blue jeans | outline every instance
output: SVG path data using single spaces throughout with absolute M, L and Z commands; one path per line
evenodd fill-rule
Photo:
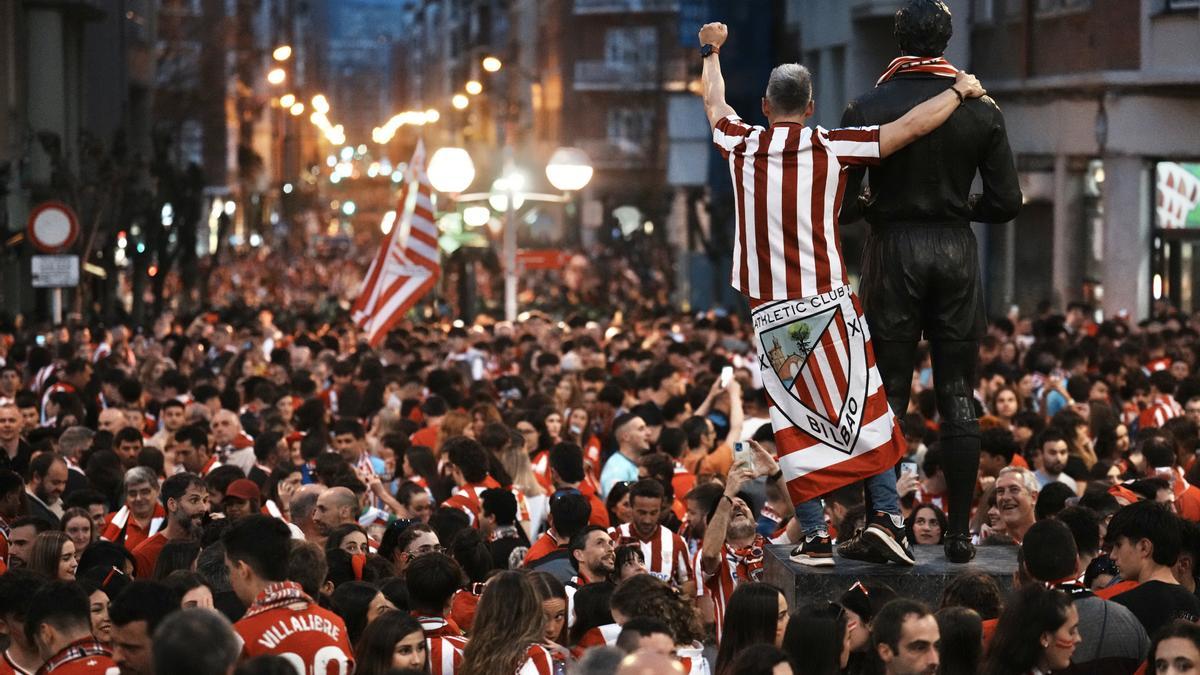
M 898 495 L 896 489 L 896 476 L 894 471 L 890 469 L 864 480 L 866 490 L 875 509 L 893 515 L 899 515 L 900 511 Z M 808 536 L 828 529 L 824 517 L 821 498 L 815 498 L 795 506 L 795 514 L 805 535 Z M 839 533 L 844 537 L 853 533 Z

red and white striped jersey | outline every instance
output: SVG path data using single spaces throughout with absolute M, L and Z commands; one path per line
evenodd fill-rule
M 517 675 L 552 675 L 556 672 L 554 659 L 552 654 L 547 648 L 537 644 L 533 644 L 528 648 L 525 662 L 517 669 Z
M 752 544 L 744 549 L 735 549 L 726 543 L 724 547 L 725 564 L 721 565 L 714 574 L 704 574 L 701 565 L 701 553 L 699 549 L 691 561 L 698 581 L 696 593 L 697 597 L 710 595 L 713 603 L 717 640 L 720 641 L 723 629 L 725 611 L 731 596 L 739 583 L 747 581 L 756 581 L 761 579 L 763 570 L 763 556 L 764 548 L 769 542 L 761 535 L 756 535 Z
M 432 675 L 453 675 L 461 663 L 467 640 L 457 629 L 445 619 L 440 617 L 432 617 L 418 616 L 417 618 L 425 634 L 430 665 L 430 671 Z
M 692 579 L 689 550 L 681 536 L 659 525 L 656 532 L 647 540 L 642 540 L 633 529 L 631 523 L 625 523 L 610 531 L 615 547 L 634 544 L 639 545 L 645 560 L 647 569 L 651 574 L 660 579 L 679 586 Z
M 841 249 L 837 219 L 845 188 L 845 168 L 879 163 L 879 126 L 828 130 L 785 122 L 766 127 L 748 125 L 734 114 L 720 120 L 713 131 L 713 142 L 728 161 L 734 189 L 736 219 L 732 279 L 732 285 L 745 295 L 758 300 L 800 299 L 821 294 L 849 284 Z
M 1166 421 L 1183 414 L 1182 408 L 1172 396 L 1167 395 L 1156 398 L 1146 409 L 1142 410 L 1138 418 L 1138 429 L 1160 428 Z

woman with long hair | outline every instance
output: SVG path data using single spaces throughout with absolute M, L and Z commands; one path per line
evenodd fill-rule
M 78 582 L 88 596 L 91 631 L 94 639 L 109 646 L 112 641 L 112 624 L 109 614 L 110 599 L 106 591 L 93 581 L 81 578 Z
M 1194 622 L 1178 619 L 1166 625 L 1153 636 L 1153 640 L 1149 653 L 1146 672 L 1158 675 L 1185 675 L 1196 672 L 1200 665 L 1200 627 Z
M 356 523 L 347 523 L 331 529 L 326 539 L 325 548 L 326 552 L 340 548 L 351 555 L 368 554 L 368 538 L 365 530 Z
M 831 602 L 806 605 L 798 609 L 789 620 L 783 641 L 783 649 L 792 659 L 797 675 L 836 675 L 848 664 L 850 653 L 850 643 L 845 612 L 841 605 Z
M 355 675 L 386 675 L 396 669 L 407 669 L 428 672 L 427 644 L 423 630 L 418 620 L 406 612 L 388 610 L 365 628 L 355 647 Z
M 549 509 L 549 496 L 535 474 L 532 463 L 528 455 L 519 444 L 509 442 L 504 447 L 498 459 L 501 465 L 512 481 L 511 487 L 515 487 L 524 495 L 527 509 L 529 513 L 529 524 L 522 522 L 526 529 L 526 534 L 531 541 L 536 540 L 537 532 Z
M 631 482 L 623 481 L 614 484 L 606 498 L 606 505 L 609 515 L 610 526 L 616 529 L 619 525 L 631 522 L 633 515 L 629 495 Z
M 777 647 L 769 644 L 757 644 L 742 649 L 732 661 L 727 671 L 728 675 L 794 675 L 795 672 L 791 666 L 791 662 L 787 654 Z
M 563 440 L 563 418 L 559 408 L 551 406 L 546 406 L 538 410 L 532 421 L 539 434 L 538 439 L 538 451 L 546 451 Z
M 499 422 L 503 423 L 503 418 L 498 408 L 493 403 L 478 403 L 471 408 L 472 425 L 476 440 L 480 437 L 484 428 L 488 423 Z
M 1000 420 L 1004 429 L 1012 429 L 1013 418 L 1022 410 L 1022 400 L 1017 388 L 1011 385 L 1002 385 L 993 394 L 989 403 L 991 414 Z
M 542 644 L 545 632 L 545 616 L 543 607 L 532 582 L 526 573 L 515 571 L 503 571 L 494 576 L 487 584 L 477 606 L 472 636 L 463 652 L 463 660 L 456 672 L 460 675 L 503 675 L 538 672 L 539 665 L 546 672 L 553 672 L 553 659 L 551 654 Z
M 617 582 L 622 582 L 636 575 L 648 573 L 643 552 L 639 546 L 635 544 L 621 546 L 615 551 L 614 576 Z
M 715 669 L 716 675 L 727 675 L 736 655 L 748 646 L 761 643 L 770 644 L 780 647 L 789 621 L 786 597 L 774 586 L 763 581 L 739 584 L 729 599 L 725 612 Z
M 443 419 L 438 430 L 435 452 L 439 457 L 442 453 L 442 449 L 446 441 L 457 436 L 465 436 L 474 438 L 474 432 L 471 416 L 464 412 L 457 410 L 450 410 Z
M 940 638 L 940 672 L 944 675 L 973 675 L 977 672 L 982 653 L 982 620 L 979 614 L 970 608 L 959 606 L 941 608 L 936 614 Z
M 543 645 L 549 649 L 556 659 L 564 662 L 571 657 L 566 647 L 568 616 L 568 599 L 565 587 L 558 579 L 546 572 L 531 572 L 530 581 L 542 605 L 545 620 Z
M 408 448 L 404 453 L 401 465 L 402 478 L 418 485 L 430 493 L 431 497 L 437 500 L 439 496 L 443 499 L 449 494 L 440 494 L 442 486 L 438 476 L 437 460 L 432 450 L 426 446 L 416 445 Z
M 361 581 L 347 581 L 336 586 L 330 598 L 331 609 L 342 618 L 346 626 L 347 636 L 352 644 L 357 643 L 366 627 L 385 612 L 396 609 L 379 590 L 374 584 Z
M 949 522 L 943 511 L 934 504 L 921 504 L 914 509 L 905 523 L 909 541 L 919 545 L 941 545 Z
M 583 393 L 577 377 L 571 373 L 565 373 L 559 377 L 553 391 L 554 407 L 560 411 L 581 407 L 583 403 Z
M 28 565 L 31 571 L 38 573 L 50 580 L 74 581 L 78 564 L 73 543 L 66 533 L 59 531 L 47 531 L 38 534 L 33 544 Z
M 65 510 L 60 522 L 62 531 L 70 538 L 75 547 L 75 554 L 78 559 L 92 542 L 96 539 L 95 524 L 87 510 L 79 507 L 73 507 Z
M 1027 675 L 1034 671 L 1044 673 L 1065 668 L 1070 665 L 1071 658 L 1081 639 L 1078 628 L 1078 613 L 1070 597 L 1062 591 L 1048 589 L 1039 584 L 1029 584 L 1019 590 L 1001 614 L 990 644 L 986 661 L 982 671 L 986 675 Z

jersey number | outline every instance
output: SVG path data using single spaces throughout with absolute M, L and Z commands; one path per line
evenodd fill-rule
M 335 645 L 330 645 L 322 648 L 313 655 L 311 670 L 302 657 L 297 654 L 288 652 L 277 654 L 286 660 L 295 668 L 297 675 L 350 675 L 350 659 L 340 647 Z

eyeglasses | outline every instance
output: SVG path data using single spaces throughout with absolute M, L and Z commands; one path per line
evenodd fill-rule
M 417 557 L 433 553 L 443 553 L 445 549 L 440 545 L 423 545 L 410 552 L 410 556 Z

